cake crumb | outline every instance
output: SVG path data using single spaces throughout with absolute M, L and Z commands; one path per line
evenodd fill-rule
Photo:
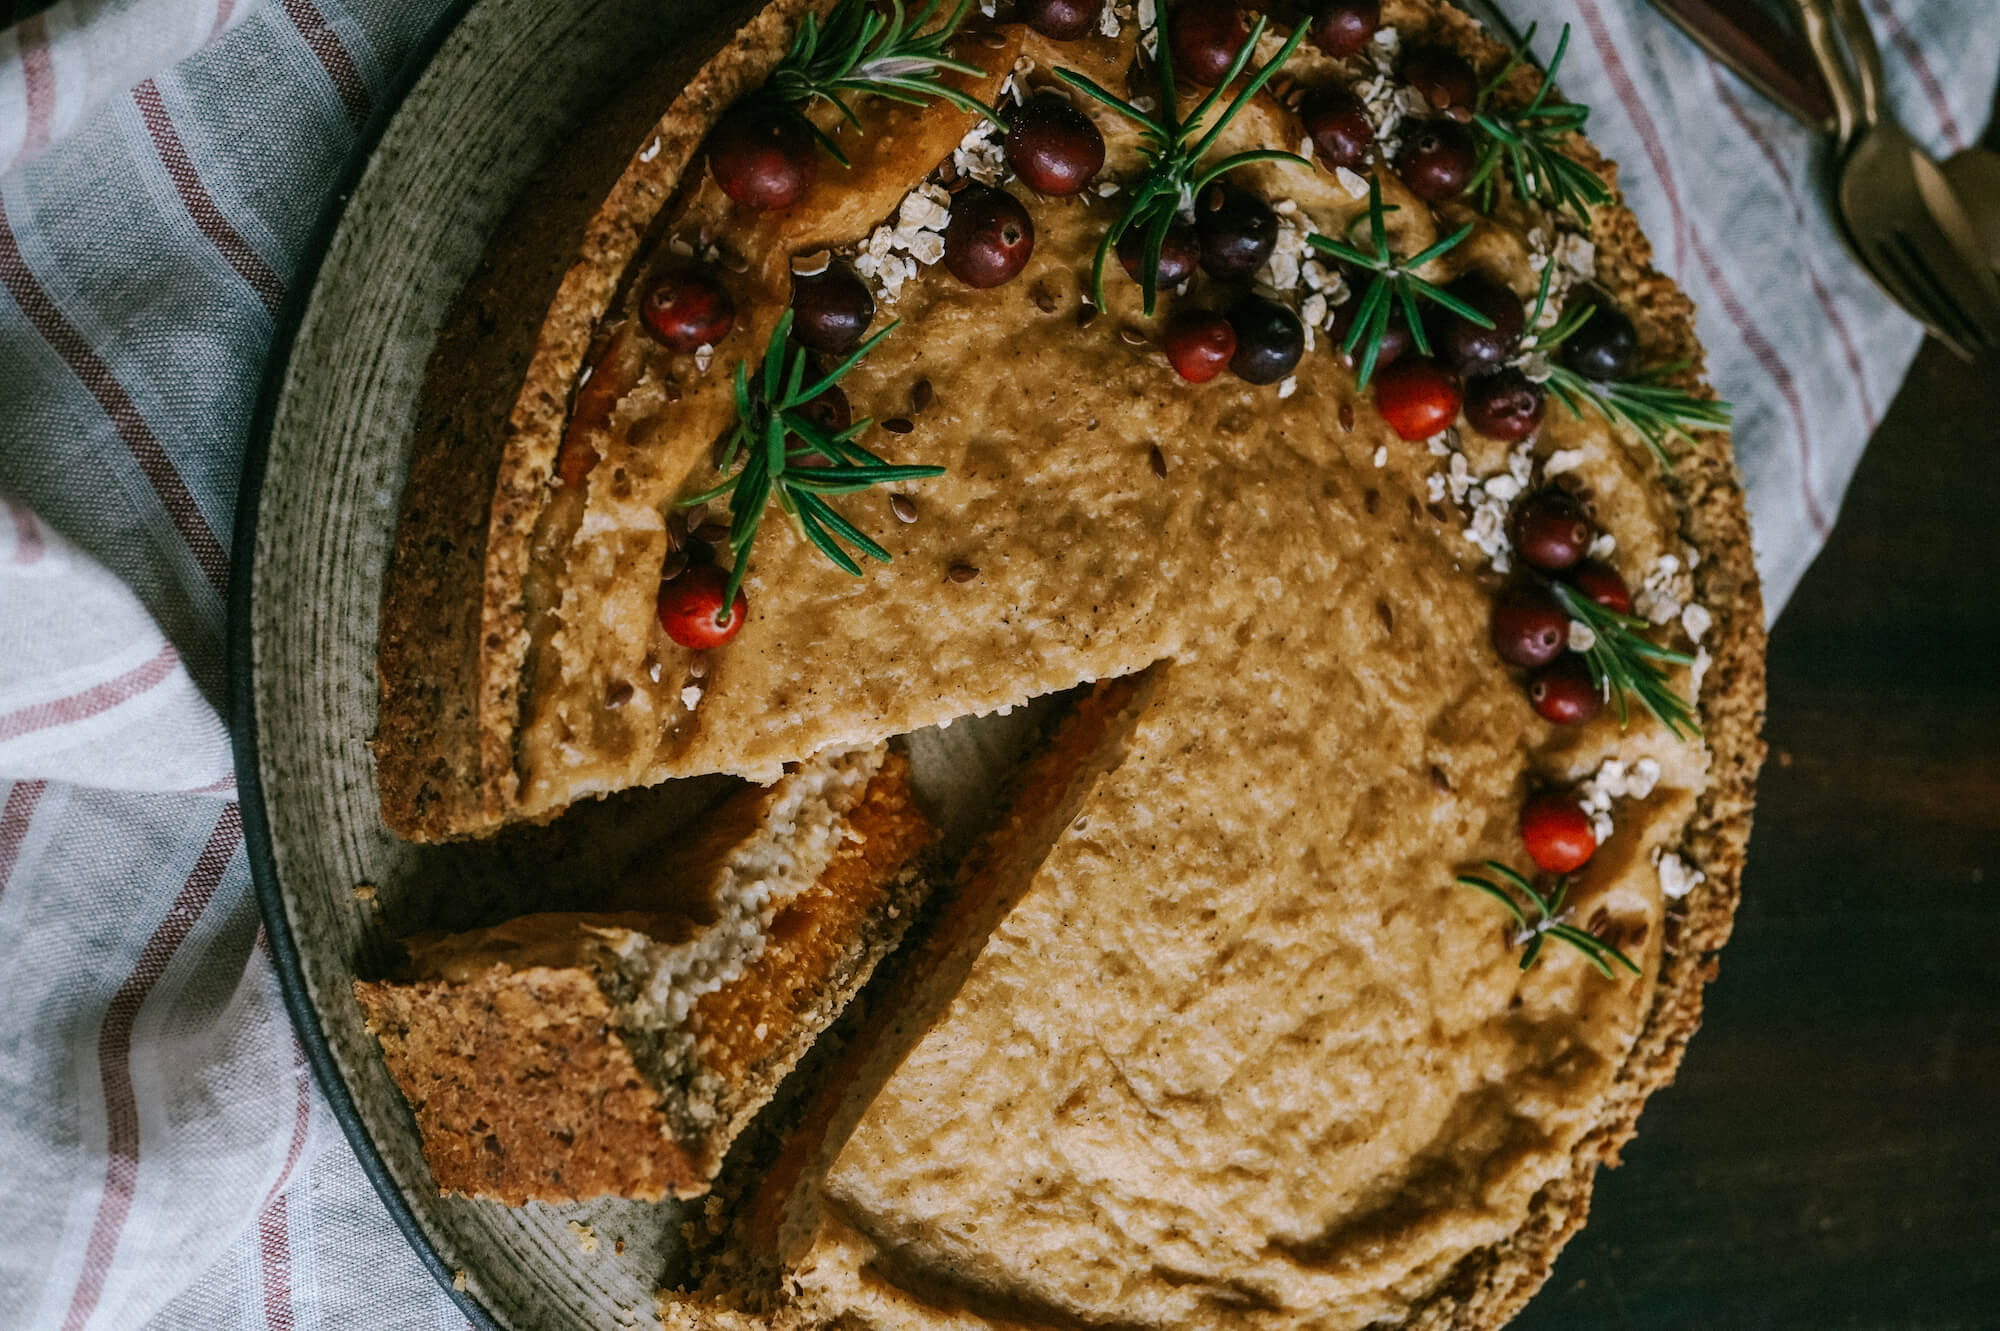
M 464 1292 L 467 1288 L 467 1276 L 465 1271 L 461 1268 L 453 1270 L 452 1287 L 456 1292 Z
M 377 899 L 377 888 L 371 883 L 364 882 L 355 885 L 353 889 L 353 896 L 356 901 L 363 904 L 373 904 Z

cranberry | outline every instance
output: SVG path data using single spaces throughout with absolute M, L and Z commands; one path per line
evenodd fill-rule
M 1202 86 L 1213 86 L 1223 79 L 1248 38 L 1248 25 L 1232 0 L 1190 0 L 1175 7 L 1169 26 L 1171 58 L 1175 72 Z
M 1483 435 L 1502 442 L 1513 443 L 1526 439 L 1538 429 L 1543 419 L 1545 403 L 1545 391 L 1517 369 L 1510 368 L 1472 380 L 1467 387 L 1464 408 L 1469 424 Z
M 1495 369 L 1516 351 L 1525 327 L 1525 309 L 1519 297 L 1505 284 L 1477 272 L 1464 275 L 1446 287 L 1447 292 L 1481 315 L 1493 326 L 1486 328 L 1460 314 L 1441 307 L 1433 307 L 1432 338 L 1441 356 L 1463 372 L 1472 373 Z
M 1207 188 L 1197 202 L 1195 223 L 1200 243 L 1202 268 L 1211 276 L 1223 280 L 1247 278 L 1260 269 L 1275 247 L 1278 226 L 1276 214 L 1257 196 L 1233 186 L 1214 184 Z
M 1404 80 L 1422 94 L 1434 109 L 1442 111 L 1452 108 L 1472 108 L 1478 92 L 1477 76 L 1471 64 L 1458 54 L 1440 46 L 1421 46 L 1410 51 L 1403 60 L 1401 73 Z
M 1200 256 L 1199 241 L 1193 225 L 1176 220 L 1169 225 L 1163 240 L 1157 276 L 1157 289 L 1176 288 L 1193 275 Z M 1121 265 L 1134 280 L 1142 280 L 1145 242 L 1144 228 L 1132 225 L 1122 233 L 1117 243 L 1116 252 Z
M 1353 168 L 1362 164 L 1374 142 L 1373 126 L 1364 104 L 1353 94 L 1342 88 L 1330 86 L 1316 89 L 1307 95 L 1299 107 L 1302 121 L 1321 158 L 1328 166 Z
M 1015 113 L 1004 143 L 1007 162 L 1026 185 L 1040 193 L 1055 196 L 1070 196 L 1084 189 L 1104 164 L 1105 146 L 1102 135 L 1090 118 L 1057 92 L 1047 91 L 1037 94 Z
M 1547 664 L 1565 650 L 1569 618 L 1553 595 L 1539 587 L 1523 584 L 1505 590 L 1495 599 L 1491 623 L 1491 640 L 1498 654 L 1511 664 L 1533 669 Z
M 1573 567 L 1583 559 L 1594 536 L 1592 527 L 1574 498 L 1561 490 L 1545 489 L 1529 494 L 1516 505 L 1512 518 L 1512 540 L 1516 551 L 1527 565 L 1548 572 L 1559 572 Z
M 1237 334 L 1228 319 L 1214 311 L 1185 309 L 1176 313 L 1165 334 L 1165 350 L 1178 375 L 1191 383 L 1205 383 L 1215 378 L 1231 361 L 1237 350 Z
M 1637 331 L 1631 320 L 1613 305 L 1604 293 L 1594 290 L 1571 298 L 1573 302 L 1585 300 L 1593 303 L 1593 310 L 1584 323 L 1563 342 L 1560 348 L 1561 359 L 1568 368 L 1588 379 L 1606 381 L 1622 378 L 1631 371 L 1638 354 Z
M 1408 323 L 1399 305 L 1392 311 L 1384 328 L 1375 365 L 1377 373 L 1400 358 L 1413 344 Z M 1330 331 L 1336 348 L 1344 347 L 1361 303 L 1356 294 L 1335 309 Z M 1357 343 L 1354 354 L 1336 351 L 1351 370 L 1358 368 L 1361 346 Z
M 1450 200 L 1463 192 L 1477 166 L 1477 151 L 1470 133 L 1461 125 L 1446 119 L 1421 121 L 1410 129 L 1396 160 L 1397 169 L 1411 192 L 1427 202 L 1435 203 Z
M 1564 874 L 1579 870 L 1593 855 L 1597 845 L 1590 820 L 1573 797 L 1563 792 L 1548 792 L 1529 799 L 1521 815 L 1521 832 L 1529 856 L 1546 872 Z
M 1041 35 L 1055 40 L 1066 41 L 1083 37 L 1097 26 L 1105 0 L 1023 0 L 1017 10 L 1019 17 Z
M 1544 719 L 1559 725 L 1584 725 L 1598 715 L 1604 704 L 1604 696 L 1583 657 L 1573 653 L 1566 653 L 1555 661 L 1535 672 L 1529 679 L 1528 696 L 1535 711 Z
M 1632 611 L 1632 596 L 1628 585 L 1619 573 L 1609 565 L 1597 560 L 1586 560 L 1575 567 L 1570 573 L 1569 580 L 1583 594 L 1598 605 L 1621 615 L 1629 615 Z
M 1380 25 L 1381 15 L 1380 0 L 1322 0 L 1311 8 L 1310 38 L 1327 56 L 1345 58 L 1359 53 L 1374 36 Z
M 794 318 L 792 336 L 801 346 L 830 355 L 842 355 L 860 343 L 873 320 L 875 309 L 873 297 L 864 281 L 845 263 L 833 262 L 820 272 L 804 275 L 794 273 L 791 302 Z
M 843 390 L 837 385 L 830 385 L 798 408 L 796 412 L 828 435 L 837 435 L 852 424 L 852 412 L 850 402 Z M 798 459 L 797 465 L 809 467 L 822 467 L 830 465 L 833 460 L 815 450 Z M 787 443 L 797 447 L 805 441 L 793 434 Z
M 735 105 L 725 112 L 708 137 L 709 163 L 718 186 L 734 202 L 761 209 L 778 209 L 792 206 L 814 182 L 817 169 L 817 143 L 802 117 L 787 107 L 756 98 Z
M 747 615 L 747 599 L 740 590 L 726 609 L 724 599 L 728 578 L 722 569 L 709 563 L 691 566 L 661 586 L 657 606 L 658 620 L 673 642 L 696 651 L 722 646 L 737 635 Z
M 1005 190 L 976 184 L 957 194 L 945 235 L 944 261 L 948 269 L 966 285 L 983 289 L 1001 285 L 1021 273 L 1034 249 L 1035 235 L 1032 220 L 1023 205 Z
M 733 301 L 720 283 L 706 273 L 685 273 L 666 276 L 648 292 L 641 304 L 640 315 L 646 327 L 667 347 L 678 352 L 690 352 L 703 345 L 715 346 L 732 330 L 734 315 Z
M 1454 422 L 1461 408 L 1461 392 L 1456 376 L 1432 359 L 1401 359 L 1372 377 L 1377 410 L 1403 440 L 1420 441 L 1434 436 Z
M 1229 366 L 1235 374 L 1249 383 L 1261 385 L 1277 382 L 1292 371 L 1302 355 L 1304 343 L 1303 324 L 1288 306 L 1253 296 L 1238 304 L 1231 312 L 1229 321 L 1235 332 L 1236 347 Z

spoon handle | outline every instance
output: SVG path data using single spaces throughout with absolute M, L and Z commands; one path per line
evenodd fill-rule
M 1798 37 L 1749 0 L 1651 0 L 1652 6 L 1727 69 L 1731 70 L 1767 99 L 1808 128 L 1831 134 L 1837 124 L 1833 97 Z
M 1851 146 L 1866 122 L 1862 114 L 1862 99 L 1834 29 L 1834 19 L 1827 0 L 1795 0 L 1808 42 L 1835 103 L 1837 141 L 1843 150 Z
M 1834 0 L 1835 15 L 1858 78 L 1861 100 L 1860 113 L 1864 127 L 1871 127 L 1881 121 L 1885 79 L 1882 56 L 1859 0 Z

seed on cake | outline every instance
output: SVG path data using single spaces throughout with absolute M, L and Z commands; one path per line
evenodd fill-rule
M 1410 50 L 1403 59 L 1401 71 L 1404 81 L 1417 90 L 1433 108 L 1440 110 L 1456 107 L 1470 108 L 1476 99 L 1478 88 L 1477 77 L 1470 63 L 1454 52 L 1437 45 L 1425 45 Z
M 791 306 L 794 316 L 792 336 L 801 346 L 830 355 L 843 355 L 860 343 L 875 315 L 874 299 L 863 279 L 845 263 L 833 263 L 817 273 L 793 276 Z
M 686 553 L 676 550 L 668 553 L 663 562 L 661 573 L 663 580 L 669 580 L 676 577 L 688 567 L 690 562 Z
M 1427 202 L 1438 203 L 1455 198 L 1465 190 L 1477 166 L 1477 150 L 1471 135 L 1465 127 L 1450 120 L 1439 118 L 1422 122 L 1407 134 L 1404 144 L 1396 159 L 1396 168 L 1411 192 Z
M 1171 57 L 1174 70 L 1191 82 L 1211 87 L 1220 82 L 1249 37 L 1248 25 L 1232 0 L 1192 0 L 1175 8 L 1169 31 Z
M 719 521 L 707 521 L 691 533 L 696 540 L 711 547 L 718 547 L 728 540 L 730 532 L 730 525 Z
M 934 399 L 934 388 L 929 378 L 920 378 L 911 388 L 911 405 L 913 413 L 921 413 L 929 407 Z
M 1569 617 L 1551 594 L 1538 587 L 1523 584 L 1506 591 L 1495 599 L 1490 626 L 1491 639 L 1496 652 L 1509 663 L 1532 669 L 1548 664 L 1562 652 L 1567 642 Z
M 1524 844 L 1531 858 L 1546 872 L 1564 874 L 1579 870 L 1594 854 L 1597 844 L 1590 820 L 1571 794 L 1552 790 L 1533 797 L 1523 808 L 1520 824 Z
M 693 271 L 670 274 L 654 285 L 641 302 L 640 314 L 643 324 L 663 345 L 676 352 L 691 353 L 698 347 L 716 345 L 733 329 L 734 303 L 719 281 L 707 273 Z
M 1322 0 L 1310 8 L 1310 38 L 1327 56 L 1344 58 L 1359 54 L 1375 36 L 1381 21 L 1381 0 Z
M 944 262 L 952 274 L 971 287 L 983 289 L 999 286 L 1019 275 L 1034 251 L 1035 235 L 1032 220 L 1022 204 L 1003 189 L 977 185 L 957 197 L 945 234 Z
M 881 428 L 890 433 L 899 435 L 911 433 L 914 428 L 913 422 L 903 417 L 893 417 L 881 421 Z
M 1558 489 L 1546 488 L 1529 494 L 1518 503 L 1512 516 L 1511 537 L 1515 550 L 1528 565 L 1546 572 L 1559 572 L 1573 567 L 1583 559 L 1595 534 L 1576 499 Z
M 1100 312 L 1097 306 L 1086 299 L 1079 306 L 1076 318 L 1077 325 L 1080 329 L 1088 327 L 1097 317 Z
M 1176 313 L 1166 332 L 1165 347 L 1170 363 L 1183 379 L 1193 383 L 1208 383 L 1229 365 L 1237 350 L 1237 336 L 1229 320 L 1217 312 L 1195 309 L 1183 309 Z
M 1344 402 L 1340 405 L 1337 415 L 1338 423 L 1343 431 L 1351 432 L 1355 424 L 1355 415 L 1352 403 Z
M 1192 277 L 1200 258 L 1200 242 L 1194 227 L 1186 222 L 1174 220 L 1164 234 L 1157 272 L 1157 289 L 1172 289 Z M 1142 279 L 1146 238 L 1143 227 L 1131 226 L 1121 234 L 1116 246 L 1116 253 L 1122 268 L 1135 280 Z
M 722 193 L 737 203 L 760 209 L 778 209 L 791 206 L 808 190 L 816 178 L 818 146 L 810 128 L 801 115 L 776 102 L 754 97 L 726 110 L 708 138 L 709 166 Z
M 1161 450 L 1157 445 L 1152 445 L 1149 451 L 1149 464 L 1154 474 L 1160 478 L 1165 478 L 1168 470 L 1165 458 Z
M 617 710 L 627 705 L 635 695 L 635 688 L 630 681 L 621 679 L 611 683 L 607 688 L 605 696 L 605 707 L 609 710 Z
M 725 601 L 728 579 L 722 570 L 711 564 L 696 565 L 663 582 L 657 602 L 657 616 L 662 627 L 676 644 L 695 650 L 719 647 L 737 636 L 747 615 L 747 597 L 739 590 L 732 601 Z
M 1037 309 L 1046 314 L 1055 312 L 1060 302 L 1057 294 L 1046 282 L 1038 282 L 1032 290 L 1031 298 Z
M 906 524 L 913 523 L 917 520 L 918 513 L 915 503 L 910 497 L 900 494 L 891 494 L 889 501 L 893 515 L 899 521 Z
M 1309 92 L 1299 107 L 1300 117 L 1320 159 L 1329 167 L 1353 169 L 1364 163 L 1375 140 L 1374 127 L 1363 101 L 1344 88 L 1329 86 Z
M 706 652 L 697 651 L 691 654 L 687 666 L 687 672 L 690 679 L 697 682 L 707 679 L 710 668 L 710 658 Z
M 1141 346 L 1146 344 L 1147 339 L 1145 333 L 1128 324 L 1121 325 L 1118 331 L 1118 338 L 1128 346 Z
M 978 577 L 980 571 L 977 567 L 966 563 L 954 563 L 948 570 L 947 575 L 950 581 L 957 584 L 966 584 Z
M 1602 710 L 1604 698 L 1583 657 L 1571 651 L 1532 674 L 1528 684 L 1528 694 L 1531 704 L 1538 715 L 1555 724 L 1572 726 L 1586 724 Z
M 1195 207 L 1195 224 L 1200 247 L 1202 269 L 1219 280 L 1247 279 L 1260 269 L 1274 250 L 1279 228 L 1276 213 L 1259 198 L 1245 190 L 1224 184 L 1212 184 L 1203 192 Z
M 1057 92 L 1043 90 L 1014 112 L 1003 144 L 1007 162 L 1024 184 L 1042 194 L 1061 197 L 1074 195 L 1086 188 L 1105 162 L 1105 143 L 1092 119 Z

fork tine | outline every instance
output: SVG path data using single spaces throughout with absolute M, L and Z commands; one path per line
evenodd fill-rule
M 1864 261 L 1889 297 L 1926 325 L 1929 332 L 1960 358 L 1969 362 L 1978 359 L 1975 352 L 1964 337 L 1962 328 L 1946 312 L 1935 309 L 1935 302 L 1912 271 L 1906 258 L 1886 241 L 1864 256 Z
M 1960 343 L 1970 348 L 1983 348 L 1993 346 L 1993 336 L 1966 309 L 1953 293 L 1953 289 L 1939 277 L 1922 250 L 1906 232 L 1898 231 L 1880 247 L 1883 255 L 1919 294 L 1921 307 Z

